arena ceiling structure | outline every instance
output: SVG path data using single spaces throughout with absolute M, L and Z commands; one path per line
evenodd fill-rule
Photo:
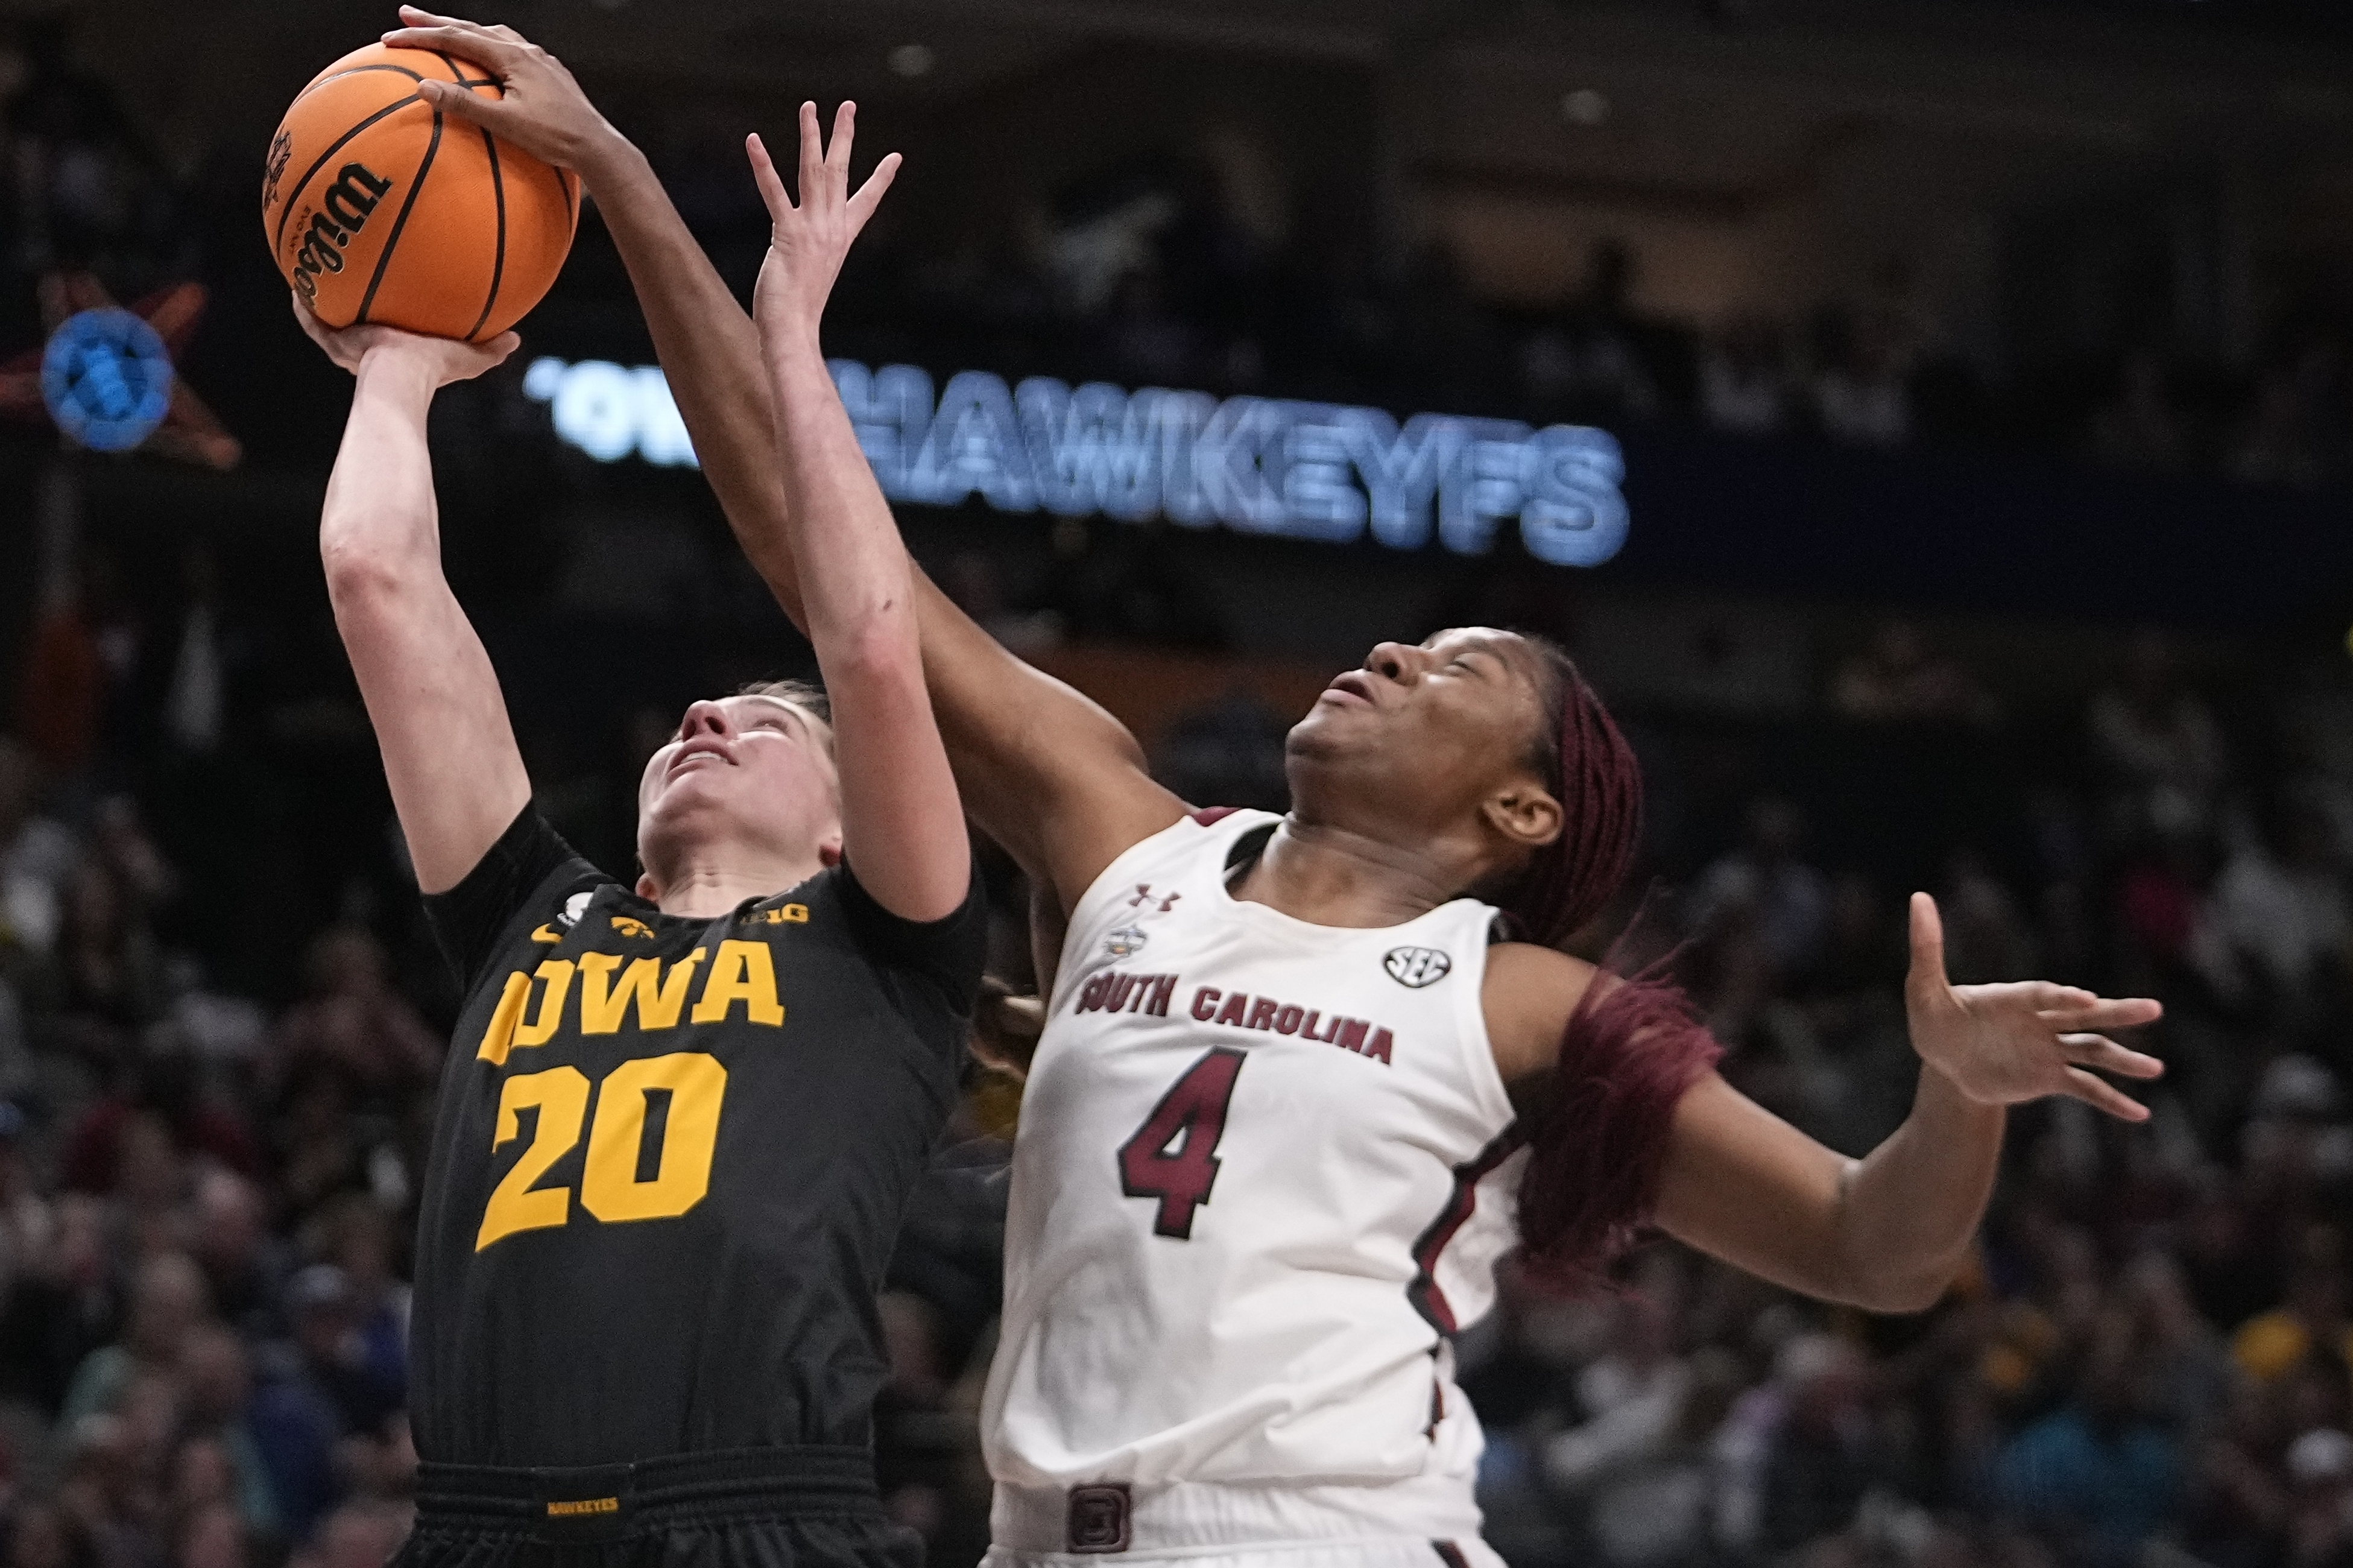
M 2102 122 L 2111 99 L 2133 98 L 2149 137 L 2207 109 L 2243 122 L 2265 107 L 2233 101 L 2233 83 L 2264 80 L 2270 109 L 2308 123 L 2353 120 L 2345 67 L 2353 51 L 2353 10 L 2331 0 L 700 0 L 689 6 L 642 0 L 516 0 L 495 10 L 610 87 L 628 84 L 712 106 L 822 83 L 827 92 L 883 103 L 945 104 L 1028 81 L 1081 56 L 1143 50 L 1360 67 L 1415 78 L 1505 56 L 1550 87 L 1612 68 L 1667 69 L 1703 91 L 1739 79 L 1799 78 L 1826 120 L 1870 108 L 1988 125 L 2008 113 L 2016 130 L 2101 139 L 2126 133 Z M 325 59 L 374 36 L 393 8 L 375 0 L 313 0 L 299 7 L 247 0 L 209 6 L 201 34 L 154 26 L 148 0 L 17 0 L 0 17 L 62 16 L 89 37 L 104 37 L 108 74 L 144 78 L 137 102 L 172 122 L 248 93 L 273 103 L 306 58 Z M 1966 110 L 1929 90 L 2004 79 L 2014 107 Z
M 1119 61 L 1176 58 L 1361 74 L 1388 128 L 1365 155 L 1395 162 L 1386 179 L 1710 210 L 1769 202 L 1874 135 L 1990 143 L 2029 159 L 2039 149 L 2074 164 L 2244 152 L 2253 157 L 2333 155 L 2353 145 L 2353 9 L 2324 0 L 512 0 L 498 15 L 554 48 L 618 111 L 658 105 L 666 121 L 740 124 L 794 95 L 851 96 L 881 111 L 944 122 L 1080 71 L 1117 81 Z M 103 67 L 170 150 L 268 124 L 311 69 L 372 37 L 393 10 L 377 0 L 225 0 L 195 36 L 153 26 L 150 0 L 80 0 L 62 13 L 86 39 L 105 38 Z M 59 15 L 47 0 L 0 9 L 0 15 Z

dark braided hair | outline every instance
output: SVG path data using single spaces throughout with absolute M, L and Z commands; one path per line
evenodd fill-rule
M 1499 901 L 1527 941 L 1556 948 L 1613 899 L 1636 857 L 1642 832 L 1642 784 L 1639 762 L 1599 697 L 1564 650 L 1544 637 L 1525 636 L 1541 658 L 1545 679 L 1539 694 L 1546 715 L 1528 760 L 1547 789 L 1561 804 L 1564 817 L 1560 837 L 1537 851 L 1515 883 Z
M 1551 1081 L 1524 1116 L 1520 1130 L 1529 1152 L 1515 1192 L 1524 1263 L 1533 1277 L 1559 1287 L 1582 1287 L 1600 1279 L 1610 1260 L 1635 1239 L 1654 1203 L 1675 1107 L 1685 1091 L 1714 1066 L 1722 1053 L 1662 967 L 1626 977 L 1609 971 L 1607 959 L 1565 1028 Z M 1563 650 L 1545 638 L 1526 638 L 1543 660 L 1545 719 L 1528 761 L 1564 810 L 1562 834 L 1537 853 L 1499 902 L 1525 940 L 1557 948 L 1614 898 L 1636 857 L 1641 834 L 1642 787 L 1639 762 L 1595 692 Z

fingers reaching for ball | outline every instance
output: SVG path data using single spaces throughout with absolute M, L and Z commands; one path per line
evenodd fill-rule
M 780 175 L 758 134 L 747 136 L 746 145 L 757 184 L 774 222 L 782 223 L 793 213 L 828 220 L 838 211 L 846 220 L 845 243 L 861 231 L 894 180 L 903 160 L 898 153 L 886 154 L 854 196 L 849 193 L 849 175 L 855 136 L 856 103 L 846 100 L 838 108 L 829 142 L 820 131 L 817 104 L 805 101 L 799 111 L 798 202 L 784 187 Z
M 321 322 L 298 293 L 290 293 L 290 306 L 300 327 L 340 367 L 356 376 L 372 358 L 410 362 L 429 376 L 432 388 L 479 376 L 501 365 L 521 345 L 520 334 L 509 329 L 480 344 L 417 334 L 375 323 L 332 328 Z
M 757 188 L 775 225 L 784 224 L 796 210 L 791 196 L 786 191 L 761 137 L 755 132 L 747 136 L 746 150 Z
M 758 134 L 747 135 L 745 145 L 754 177 L 772 220 L 771 244 L 754 294 L 754 315 L 764 331 L 805 332 L 815 328 L 847 252 L 894 177 L 901 160 L 895 153 L 884 158 L 854 197 L 848 194 L 849 164 L 854 143 L 856 106 L 845 101 L 837 111 L 829 145 L 822 131 L 816 103 L 804 101 L 799 110 L 798 199 L 786 190 L 780 172 Z
M 497 91 L 489 90 L 490 83 L 420 81 L 416 91 L 429 103 L 473 122 L 549 163 L 587 173 L 628 145 L 596 109 L 562 62 L 507 26 L 491 26 L 403 5 L 404 26 L 385 33 L 381 41 L 387 47 L 424 49 L 467 63 L 495 81 Z

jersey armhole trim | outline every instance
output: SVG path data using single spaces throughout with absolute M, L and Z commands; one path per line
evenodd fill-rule
M 1411 1252 L 1417 1271 L 1406 1292 L 1412 1307 L 1446 1340 L 1461 1330 L 1452 1308 L 1435 1276 L 1444 1250 L 1476 1210 L 1479 1185 L 1519 1150 L 1525 1139 L 1515 1122 L 1507 1127 L 1470 1160 L 1452 1168 L 1452 1188 L 1445 1206 L 1415 1240 Z
M 1071 989 L 1078 985 L 1083 961 L 1073 963 L 1074 955 L 1082 955 L 1096 936 L 1093 927 L 1113 889 L 1131 879 L 1137 865 L 1171 852 L 1172 846 L 1188 834 L 1206 834 L 1229 826 L 1232 817 L 1272 816 L 1240 809 L 1219 809 L 1188 814 L 1126 847 L 1103 869 L 1075 902 L 1067 919 L 1052 996 L 1049 997 L 1049 1018 L 1060 1010 Z
M 577 855 L 548 871 L 518 902 L 486 954 L 487 960 L 468 989 L 464 1003 L 470 1004 L 476 993 L 481 991 L 500 970 L 499 959 L 540 925 L 553 919 L 549 903 L 557 889 L 585 883 L 592 904 L 604 888 L 620 885 L 608 875 Z M 564 903 L 558 900 L 552 907 L 560 913 Z M 586 919 L 587 906 L 584 906 L 581 918 Z
M 1476 928 L 1466 927 L 1470 937 L 1461 956 L 1475 973 L 1464 977 L 1469 981 L 1457 995 L 1458 1033 L 1470 1090 L 1483 1111 L 1494 1119 L 1493 1125 L 1507 1127 L 1516 1119 L 1517 1112 L 1495 1061 L 1484 1010 L 1483 988 L 1492 944 L 1486 939 L 1496 912 L 1481 904 Z

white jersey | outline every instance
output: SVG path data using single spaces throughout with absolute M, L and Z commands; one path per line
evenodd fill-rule
M 1335 1509 L 1374 1530 L 1476 1537 L 1471 1484 L 1482 1442 L 1475 1419 L 1452 1383 L 1450 1336 L 1493 1305 L 1494 1264 L 1513 1243 L 1514 1111 L 1491 1054 L 1480 997 L 1494 909 L 1458 899 L 1401 926 L 1360 930 L 1316 926 L 1229 895 L 1225 875 L 1239 844 L 1280 820 L 1261 811 L 1190 818 L 1127 849 L 1072 910 L 1046 1025 L 1028 1080 L 1013 1161 L 1002 1326 L 983 1409 L 984 1448 L 999 1489 L 995 1527 L 1000 1551 L 1103 1550 L 1071 1540 L 1092 1493 L 1133 1494 L 1138 1536 L 1152 1535 L 1153 1497 L 1171 1491 L 1324 1499 L 1302 1511 L 1199 1502 L 1225 1521 L 1206 1536 L 1163 1529 L 1159 1543 L 1198 1545 L 1246 1536 L 1332 1535 Z

